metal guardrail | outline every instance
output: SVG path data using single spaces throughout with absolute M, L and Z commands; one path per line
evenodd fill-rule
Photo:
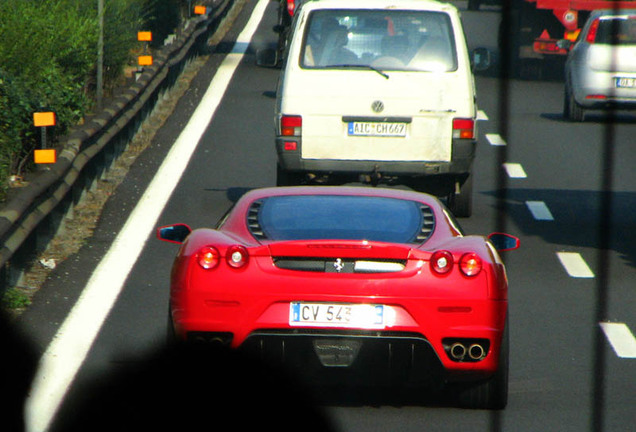
M 124 150 L 132 139 L 144 120 L 152 111 L 161 94 L 172 87 L 189 59 L 202 53 L 209 37 L 217 28 L 233 4 L 235 0 L 218 0 L 208 15 L 193 19 L 184 31 L 169 45 L 165 46 L 154 54 L 153 65 L 145 69 L 133 85 L 115 98 L 106 102 L 103 111 L 88 119 L 81 127 L 73 129 L 65 139 L 56 163 L 46 170 L 41 171 L 28 185 L 23 188 L 0 209 L 0 296 L 8 286 L 14 285 L 39 252 L 43 249 L 57 231 L 62 221 L 83 196 Z

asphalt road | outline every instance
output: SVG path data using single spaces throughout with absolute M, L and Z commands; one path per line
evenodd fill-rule
M 563 88 L 561 81 L 502 81 L 495 76 L 477 76 L 478 102 L 483 115 L 474 174 L 475 201 L 473 217 L 460 221 L 467 232 L 485 234 L 502 229 L 521 238 L 522 248 L 504 255 L 510 282 L 511 369 L 509 405 L 504 412 L 456 409 L 434 401 L 421 404 L 408 397 L 346 389 L 325 406 L 327 415 L 339 430 L 354 431 L 593 431 L 632 431 L 636 420 L 636 342 L 629 332 L 636 332 L 636 214 L 636 157 L 632 149 L 636 127 L 636 115 L 621 112 L 614 118 L 596 112 L 580 125 L 561 119 Z M 250 46 L 239 44 L 246 51 L 210 123 L 205 128 L 184 171 L 157 217 L 148 212 L 141 215 L 149 233 L 130 269 L 123 275 L 121 292 L 114 294 L 112 308 L 107 309 L 94 341 L 88 340 L 87 353 L 76 376 L 72 374 L 67 399 L 83 398 L 86 386 L 108 379 L 108 374 L 151 356 L 164 344 L 167 316 L 169 271 L 176 248 L 154 239 L 154 227 L 182 221 L 194 227 L 214 225 L 245 189 L 275 185 L 273 98 L 279 71 L 255 66 L 254 48 L 274 43 L 275 2 L 270 2 Z M 194 81 L 174 113 L 108 203 L 94 236 L 77 256 L 60 265 L 19 321 L 39 355 L 52 343 L 65 337 L 58 332 L 75 303 L 137 206 L 149 197 L 147 190 L 166 155 L 188 123 L 225 56 L 248 21 L 256 2 L 248 2 L 224 40 Z M 495 31 L 499 16 L 496 8 L 464 13 L 469 46 L 496 46 Z M 32 407 L 31 431 L 38 430 L 47 409 Z M 118 262 L 112 270 L 112 285 L 123 265 Z M 83 327 L 98 319 L 88 314 Z M 626 330 L 627 337 L 608 337 Z M 63 401 L 62 413 L 69 409 Z

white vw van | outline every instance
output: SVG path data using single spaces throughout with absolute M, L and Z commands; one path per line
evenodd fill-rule
M 470 216 L 472 206 L 472 178 L 470 174 L 476 146 L 476 97 L 470 57 L 457 8 L 450 4 L 426 0 L 307 0 L 296 10 L 278 85 L 276 109 L 276 147 L 278 156 L 277 185 L 308 183 L 338 184 L 351 181 L 399 183 L 447 198 L 451 209 L 459 217 Z

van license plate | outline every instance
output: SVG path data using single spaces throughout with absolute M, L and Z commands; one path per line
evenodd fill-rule
M 390 137 L 406 137 L 406 123 L 392 122 L 348 122 L 348 135 L 353 136 L 367 136 Z
M 615 84 L 617 88 L 636 88 L 636 78 L 619 77 L 615 77 Z

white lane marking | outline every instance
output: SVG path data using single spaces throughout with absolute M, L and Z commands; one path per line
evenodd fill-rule
M 243 47 L 227 55 L 206 92 L 200 104 L 174 145 L 111 247 L 94 272 L 80 297 L 39 362 L 39 368 L 32 384 L 31 392 L 25 406 L 26 425 L 28 432 L 41 432 L 47 430 L 78 370 L 81 366 L 103 323 L 119 294 L 127 277 L 152 231 L 160 214 L 186 167 L 203 133 L 210 122 L 243 55 L 263 15 L 269 0 L 260 0 L 243 32 L 238 36 L 237 47 Z
M 567 252 L 558 252 L 557 255 L 562 264 L 566 271 L 571 277 L 578 278 L 594 278 L 595 276 L 585 261 L 579 253 Z
M 527 176 L 522 166 L 518 163 L 504 163 L 503 166 L 507 173 L 510 178 L 526 178 Z
M 477 120 L 480 121 L 488 121 L 489 119 L 487 115 L 484 111 L 480 110 L 478 110 L 477 116 Z
M 532 214 L 535 220 L 543 220 L 550 221 L 554 220 L 553 216 L 544 201 L 526 201 L 526 205 Z
M 636 358 L 636 339 L 626 324 L 622 323 L 617 323 L 601 322 L 600 325 L 617 356 L 621 358 Z
M 486 134 L 485 136 L 489 143 L 493 146 L 506 146 L 507 144 L 506 142 L 501 135 L 497 134 Z

